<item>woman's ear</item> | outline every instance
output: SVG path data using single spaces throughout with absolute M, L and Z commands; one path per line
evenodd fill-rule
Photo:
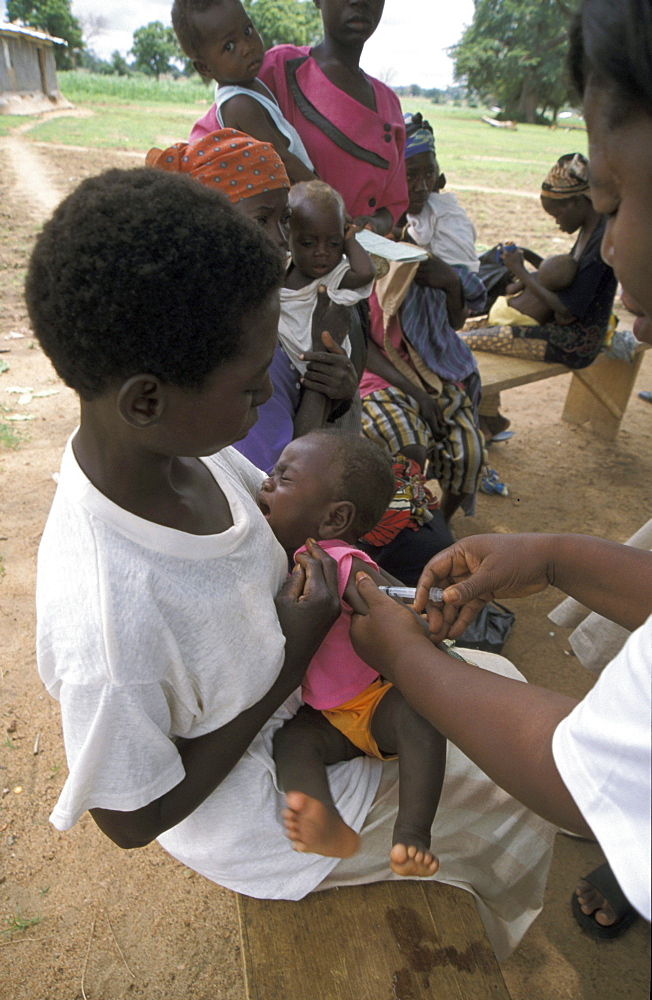
M 117 400 L 117 406 L 119 414 L 126 423 L 136 429 L 141 429 L 151 426 L 159 421 L 165 408 L 165 387 L 155 376 L 144 374 L 133 376 L 123 383 L 118 393 Z
M 351 529 L 357 514 L 355 504 L 349 501 L 334 501 L 329 505 L 320 525 L 319 536 L 323 540 L 341 538 Z

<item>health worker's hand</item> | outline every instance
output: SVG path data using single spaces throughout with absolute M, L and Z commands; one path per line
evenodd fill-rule
M 552 558 L 548 536 L 541 534 L 527 534 L 511 535 L 497 534 L 469 536 L 437 554 L 427 563 L 418 581 L 414 607 L 417 612 L 426 611 L 433 641 L 438 642 L 445 638 L 456 638 L 464 631 L 486 603 L 497 598 L 525 597 L 545 589 L 553 577 L 552 570 Z M 434 604 L 428 600 L 428 590 L 434 586 L 444 589 L 443 604 Z
M 361 572 L 355 575 L 358 594 L 369 610 L 366 614 L 355 612 L 352 616 L 350 635 L 355 652 L 369 665 L 390 681 L 394 681 L 394 665 L 398 659 L 407 655 L 417 655 L 430 648 L 430 643 L 418 619 L 410 609 L 378 590 L 376 585 L 366 573 Z M 414 647 L 414 653 L 409 652 Z

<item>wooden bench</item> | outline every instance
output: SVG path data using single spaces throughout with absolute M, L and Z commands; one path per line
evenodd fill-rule
M 299 902 L 262 900 L 237 896 L 247 1000 L 449 1000 L 510 1000 L 508 991 L 478 915 L 472 895 L 462 890 L 432 881 L 401 881 L 342 888 L 313 893 Z
M 562 416 L 563 420 L 576 424 L 590 423 L 592 430 L 609 441 L 617 436 L 647 345 L 641 344 L 636 348 L 634 359 L 631 363 L 610 358 L 603 353 L 588 367 L 574 372 L 563 365 L 518 358 L 478 351 L 474 353 L 482 381 L 483 391 L 486 395 L 494 394 L 513 387 L 572 372 L 572 376 Z

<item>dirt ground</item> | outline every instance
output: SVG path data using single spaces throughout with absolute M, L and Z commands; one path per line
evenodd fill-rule
M 20 135 L 0 141 L 0 358 L 10 366 L 0 377 L 0 420 L 20 437 L 15 448 L 0 442 L 0 472 L 3 499 L 0 532 L 1 673 L 0 682 L 0 996 L 8 1000 L 118 1000 L 132 996 L 158 1000 L 244 1000 L 234 896 L 179 865 L 156 845 L 126 854 L 103 837 L 87 814 L 72 831 L 61 835 L 48 824 L 48 814 L 63 784 L 66 768 L 57 706 L 44 691 L 37 676 L 34 647 L 35 554 L 55 488 L 54 479 L 63 447 L 77 420 L 74 394 L 60 383 L 31 336 L 21 295 L 25 266 L 37 228 L 59 198 L 84 177 L 113 165 L 128 166 L 141 162 L 136 154 L 47 147 Z M 516 433 L 510 442 L 492 447 L 489 458 L 511 488 L 509 498 L 479 495 L 476 518 L 455 517 L 453 525 L 459 535 L 482 531 L 579 530 L 624 542 L 650 515 L 652 483 L 652 407 L 633 395 L 617 442 L 603 442 L 587 428 L 563 424 L 560 416 L 570 376 L 563 376 L 507 392 L 503 405 Z M 558 835 L 544 911 L 502 970 L 514 1000 L 581 998 L 588 1000 L 646 1000 L 649 994 L 648 927 L 640 920 L 621 940 L 599 944 L 581 933 L 571 916 L 569 902 L 575 881 L 603 859 L 597 845 Z M 552 625 L 545 616 L 561 597 L 553 591 L 513 604 L 518 619 L 505 651 L 529 679 L 578 697 L 589 689 L 592 678 L 569 653 L 566 631 Z M 480 239 L 488 245 L 511 234 L 542 252 L 552 252 L 560 241 L 532 200 L 465 191 L 463 203 L 480 217 Z M 652 388 L 652 350 L 646 356 L 636 389 Z M 31 419 L 12 422 L 14 414 Z

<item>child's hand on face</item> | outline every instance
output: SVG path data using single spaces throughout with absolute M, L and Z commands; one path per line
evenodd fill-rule
M 362 227 L 355 222 L 351 221 L 346 223 L 344 233 L 344 240 L 345 244 L 355 239 L 356 233 L 360 231 Z

